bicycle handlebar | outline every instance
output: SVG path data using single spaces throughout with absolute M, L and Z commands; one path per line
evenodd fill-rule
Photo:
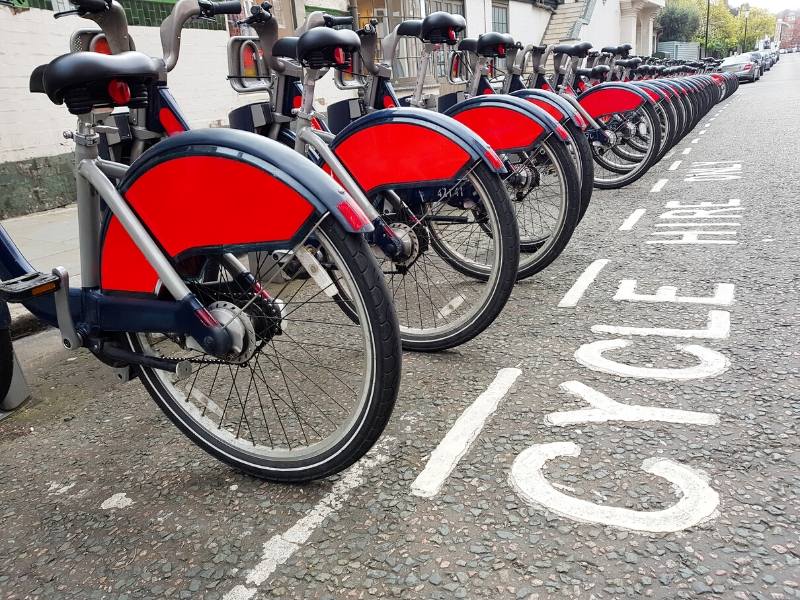
M 323 17 L 325 26 L 328 27 L 341 26 L 352 25 L 354 21 L 352 16 L 335 16 L 324 14 Z
M 239 0 L 226 0 L 217 3 L 210 0 L 177 0 L 170 14 L 162 23 L 160 30 L 160 34 L 163 56 L 167 73 L 176 66 L 180 50 L 181 31 L 184 24 L 190 19 L 198 16 L 210 18 L 219 14 L 237 14 L 241 12 L 241 5 Z
M 104 12 L 110 9 L 112 3 L 105 0 L 70 0 L 73 5 L 75 5 L 81 14 L 86 13 L 97 13 Z

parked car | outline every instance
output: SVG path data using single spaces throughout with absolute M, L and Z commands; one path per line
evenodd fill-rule
M 753 82 L 757 81 L 760 77 L 761 73 L 761 68 L 760 64 L 756 58 L 751 56 L 758 53 L 748 53 L 727 57 L 721 64 L 719 69 L 723 72 L 731 72 L 737 75 L 740 80 L 747 80 Z
M 755 51 L 745 53 L 745 57 L 749 55 L 754 62 L 758 65 L 759 72 L 759 76 L 763 75 L 767 69 L 767 62 L 765 56 L 761 52 Z

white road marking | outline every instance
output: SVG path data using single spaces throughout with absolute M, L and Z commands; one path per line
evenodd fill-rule
M 714 516 L 719 503 L 719 496 L 695 470 L 685 465 L 666 459 L 648 459 L 642 462 L 642 470 L 667 480 L 675 486 L 681 494 L 679 501 L 666 509 L 655 511 L 640 511 L 598 504 L 559 492 L 547 480 L 542 471 L 547 461 L 563 456 L 576 457 L 580 455 L 580 447 L 572 442 L 556 442 L 532 446 L 521 453 L 514 461 L 508 480 L 523 499 L 529 503 L 542 506 L 556 514 L 578 521 L 602 524 L 624 529 L 647 532 L 675 532 L 692 527 Z
M 635 210 L 627 217 L 618 230 L 621 231 L 630 231 L 639 220 L 645 213 L 646 209 L 639 208 Z
M 774 241 L 774 238 L 764 238 L 760 241 L 765 242 L 770 242 Z
M 696 226 L 702 226 L 706 227 L 711 226 L 718 226 L 737 227 L 741 225 L 741 223 L 735 222 L 676 222 L 674 223 L 656 223 L 654 227 L 673 227 Z
M 365 472 L 389 460 L 389 454 L 384 454 L 394 439 L 386 436 L 363 458 L 347 470 L 340 479 L 333 484 L 331 491 L 322 498 L 319 502 L 291 527 L 283 533 L 274 536 L 264 543 L 261 560 L 246 575 L 245 583 L 250 585 L 237 585 L 223 596 L 223 600 L 248 600 L 254 597 L 258 589 L 280 565 L 284 563 L 304 545 L 319 526 L 332 514 L 339 510 L 354 489 L 363 484 L 365 479 Z
M 104 501 L 101 505 L 101 509 L 107 510 L 110 509 L 119 508 L 119 509 L 128 507 L 134 503 L 131 499 L 127 497 L 126 493 L 115 493 L 109 498 Z
M 590 330 L 594 333 L 607 333 L 617 335 L 648 336 L 711 339 L 724 339 L 730 336 L 730 315 L 729 311 L 709 310 L 707 325 L 705 329 L 685 329 L 654 327 L 641 327 L 606 325 L 593 325 Z
M 707 128 L 711 125 L 710 121 L 709 123 L 707 123 L 703 126 L 706 128 Z
M 699 142 L 700 138 L 696 138 L 690 141 L 692 142 L 689 143 L 695 144 Z
M 719 416 L 710 413 L 637 405 L 631 405 L 618 402 L 598 391 L 578 381 L 569 381 L 559 385 L 563 391 L 578 396 L 594 408 L 566 411 L 558 411 L 545 416 L 544 420 L 546 424 L 557 426 L 563 426 L 589 422 L 594 423 L 612 421 L 639 422 L 648 421 L 659 421 L 671 423 L 706 425 L 710 426 L 719 424 Z
M 463 457 L 482 430 L 487 420 L 496 410 L 500 402 L 522 371 L 517 368 L 505 368 L 500 370 L 491 384 L 459 417 L 431 455 L 425 467 L 411 485 L 411 493 L 417 496 L 430 498 L 436 495 L 459 461 Z
M 684 204 L 679 201 L 669 201 L 665 204 L 665 208 L 702 208 L 715 207 L 719 208 L 728 207 L 737 207 L 741 206 L 741 199 L 730 199 L 722 203 L 704 201 L 697 203 Z M 672 213 L 664 213 L 668 215 Z
M 661 368 L 636 366 L 611 360 L 604 357 L 603 352 L 622 349 L 634 344 L 631 340 L 621 339 L 610 340 L 600 340 L 582 345 L 575 351 L 574 356 L 578 363 L 589 369 L 623 377 L 646 378 L 661 380 L 688 380 L 712 377 L 724 373 L 730 367 L 730 362 L 723 354 L 703 346 L 678 344 L 675 349 L 696 357 L 701 361 L 693 366 L 681 368 Z
M 572 307 L 576 306 L 588 288 L 593 282 L 602 269 L 608 264 L 609 259 L 600 259 L 591 263 L 578 278 L 570 289 L 566 293 L 557 306 L 561 308 Z
M 684 155 L 688 155 L 692 150 L 692 148 L 690 147 L 685 149 L 684 149 L 682 153 Z
M 721 305 L 731 305 L 734 301 L 734 284 L 726 283 L 719 283 L 715 285 L 715 291 L 712 297 L 677 296 L 677 286 L 659 286 L 654 295 L 636 294 L 637 280 L 633 279 L 622 279 L 613 300 L 618 301 L 653 302 L 686 303 Z
M 664 179 L 662 178 L 657 181 L 652 187 L 650 191 L 652 193 L 656 193 L 661 191 L 668 182 L 668 179 Z
M 737 231 L 733 230 L 725 231 L 685 230 L 677 230 L 673 231 L 659 231 L 653 232 L 653 235 L 679 235 L 679 239 L 646 240 L 645 244 L 684 245 L 735 245 L 739 243 L 734 240 L 712 239 L 701 239 L 700 235 L 708 236 L 729 235 L 736 235 Z
M 708 130 L 706 129 L 702 129 L 704 130 L 699 131 L 698 135 L 704 135 Z
M 677 170 L 682 162 L 681 160 L 677 160 L 672 163 L 668 169 L 669 171 L 673 171 Z

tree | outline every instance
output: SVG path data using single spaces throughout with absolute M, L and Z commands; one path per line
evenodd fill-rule
M 656 26 L 661 30 L 660 39 L 667 41 L 689 41 L 693 38 L 697 31 L 700 23 L 700 13 L 696 5 L 692 2 L 688 2 L 685 0 L 669 0 L 664 8 L 658 16 Z
M 711 0 L 708 32 L 708 47 L 705 54 L 712 54 L 716 56 L 726 56 L 735 50 L 740 41 L 741 32 L 738 27 L 737 19 L 732 13 L 725 2 L 715 2 Z M 703 45 L 705 36 L 707 0 L 695 0 L 696 5 L 701 12 L 699 25 L 695 40 Z
M 744 36 L 744 17 L 740 14 L 738 17 L 738 29 L 740 32 L 740 40 L 745 51 L 753 49 L 756 45 L 756 42 L 767 37 L 772 37 L 776 30 L 776 17 L 763 8 L 755 7 L 751 7 L 747 21 L 747 37 L 745 41 Z

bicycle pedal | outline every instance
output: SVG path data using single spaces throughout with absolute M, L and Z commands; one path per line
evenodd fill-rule
M 60 285 L 60 278 L 54 274 L 47 274 L 39 272 L 31 272 L 10 280 L 0 282 L 0 299 L 11 303 L 24 301 L 24 300 L 53 293 L 59 289 Z

